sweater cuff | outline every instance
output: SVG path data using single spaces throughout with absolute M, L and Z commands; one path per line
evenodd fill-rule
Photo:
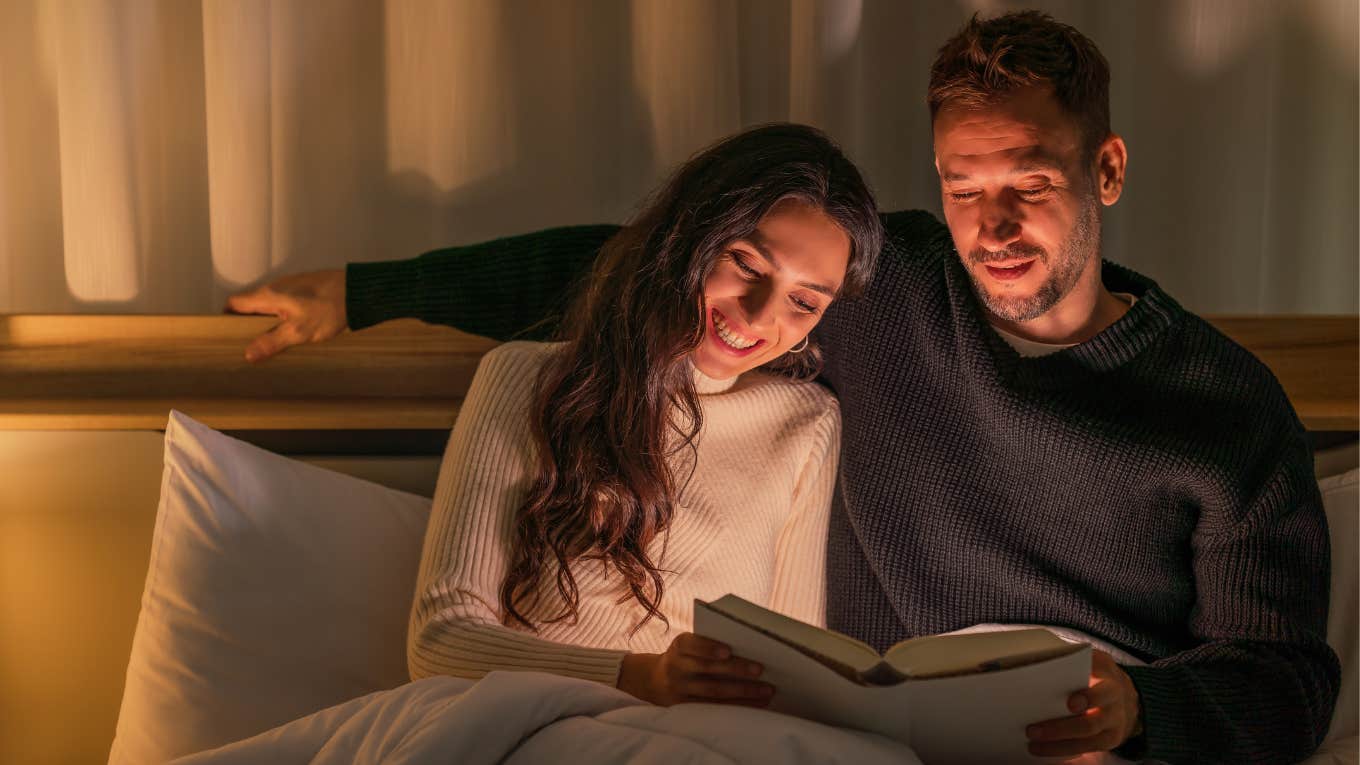
M 350 330 L 358 330 L 396 318 L 423 318 L 421 267 L 418 258 L 403 260 L 346 264 L 345 299 L 347 324 Z
M 1175 672 L 1166 667 L 1140 666 L 1121 666 L 1131 679 L 1139 695 L 1143 729 L 1141 735 L 1131 739 L 1114 752 L 1120 756 L 1134 760 L 1147 758 L 1172 762 L 1192 761 L 1196 759 L 1193 744 L 1184 727 L 1195 719 L 1193 711 L 1184 708 L 1184 685 L 1175 676 Z
M 582 670 L 580 676 L 586 679 L 597 681 L 610 687 L 617 687 L 623 659 L 629 654 L 625 651 L 605 649 L 586 649 L 596 654 L 592 656 L 583 656 L 581 664 Z

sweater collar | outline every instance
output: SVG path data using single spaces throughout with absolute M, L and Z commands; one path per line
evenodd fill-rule
M 1079 364 L 1096 371 L 1104 371 L 1116 368 L 1133 359 L 1155 342 L 1183 316 L 1185 310 L 1151 279 L 1110 261 L 1102 261 L 1102 281 L 1109 291 L 1133 294 L 1138 299 L 1121 318 L 1090 339 L 1067 350 Z
M 722 393 L 731 389 L 740 377 L 738 376 L 722 379 L 717 379 L 710 377 L 701 371 L 691 363 L 695 392 L 700 395 L 710 395 Z
M 960 341 L 986 346 L 1001 368 L 1015 367 L 1024 371 L 1023 376 L 1053 377 L 1065 370 L 1100 373 L 1113 370 L 1134 359 L 1156 341 L 1184 315 L 1184 309 L 1151 279 L 1110 261 L 1102 261 L 1102 281 L 1108 290 L 1132 294 L 1137 300 L 1119 320 L 1086 341 L 1043 357 L 1021 358 L 990 326 L 966 270 L 951 245 L 946 268 L 946 277 Z

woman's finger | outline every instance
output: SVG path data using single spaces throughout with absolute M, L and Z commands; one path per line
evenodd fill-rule
M 742 700 L 754 702 L 767 701 L 773 696 L 774 690 L 773 686 L 759 681 L 727 680 L 708 677 L 691 678 L 680 690 L 686 697 L 696 700 L 711 702 L 724 702 Z
M 705 658 L 688 655 L 677 656 L 678 666 L 685 672 L 692 675 L 729 676 L 754 678 L 759 676 L 763 670 L 760 664 L 738 657 L 731 657 L 725 660 Z
M 731 649 L 726 644 L 691 633 L 683 633 L 676 638 L 673 644 L 681 653 L 694 657 L 724 660 L 731 657 Z

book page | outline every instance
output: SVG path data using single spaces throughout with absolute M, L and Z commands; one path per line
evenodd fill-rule
M 1079 648 L 1044 629 L 1024 629 L 1010 631 L 943 635 L 922 637 L 900 643 L 889 650 L 885 658 L 894 667 L 911 678 L 930 678 L 1013 668 L 1073 652 Z
M 1027 753 L 1026 725 L 1070 715 L 1065 703 L 1070 694 L 1088 686 L 1092 650 L 1086 645 L 1072 644 L 1073 652 L 1050 660 L 1012 669 L 906 682 L 899 687 L 911 694 L 904 704 L 912 710 L 910 743 L 922 761 L 966 765 L 995 765 L 999 763 L 1052 763 L 1054 758 L 1036 758 Z
M 881 733 L 906 742 L 910 726 L 910 712 L 903 703 L 906 684 L 891 686 L 870 686 L 860 685 L 826 662 L 809 656 L 807 652 L 700 601 L 695 600 L 694 633 L 729 645 L 735 655 L 762 662 L 765 670 L 760 679 L 773 685 L 776 690 L 769 706 L 771 711 L 794 715 L 825 723 Z
M 741 622 L 761 630 L 797 647 L 805 648 L 814 655 L 827 658 L 858 673 L 867 673 L 884 661 L 877 652 L 866 644 L 837 632 L 822 629 L 751 603 L 735 595 L 730 594 L 705 605 Z

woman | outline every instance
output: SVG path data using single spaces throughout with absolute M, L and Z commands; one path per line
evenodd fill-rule
M 807 379 L 818 367 L 818 348 L 809 334 L 831 302 L 865 287 L 883 238 L 875 203 L 856 169 L 822 133 L 800 125 L 770 125 L 726 139 L 689 160 L 602 252 L 556 344 L 511 342 L 488 353 L 477 371 L 445 452 L 425 544 L 407 647 L 412 678 L 443 674 L 475 678 L 495 669 L 531 669 L 597 680 L 658 704 L 704 700 L 764 705 L 773 691 L 757 679 L 761 668 L 690 632 L 693 601 L 732 593 L 814 624 L 824 623 L 824 546 L 837 460 L 840 422 L 835 397 Z

